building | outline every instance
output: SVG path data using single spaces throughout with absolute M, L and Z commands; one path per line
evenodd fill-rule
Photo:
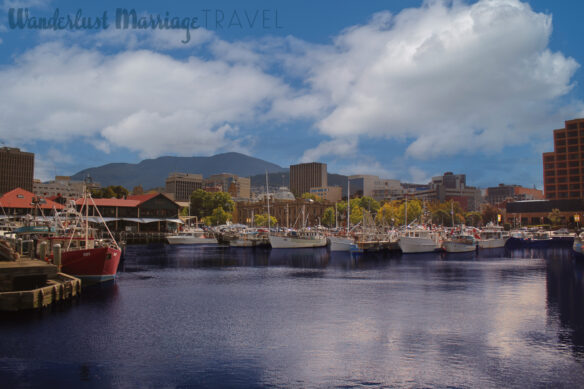
M 54 197 L 59 196 L 63 198 L 78 198 L 83 196 L 83 191 L 86 186 L 90 189 L 96 189 L 100 187 L 99 183 L 92 182 L 88 184 L 83 181 L 72 181 L 69 176 L 56 176 L 55 179 L 46 183 L 43 183 L 38 180 L 34 180 L 33 185 L 33 191 L 36 196 Z
M 270 201 L 270 215 L 276 217 L 278 226 L 285 227 L 298 228 L 306 224 L 306 226 L 315 226 L 319 224 L 322 219 L 325 209 L 335 205 L 327 201 L 312 201 L 301 199 L 295 200 L 280 200 Z M 254 215 L 261 214 L 267 214 L 267 204 L 264 198 L 264 201 L 246 202 L 237 202 L 233 214 L 233 222 L 251 225 Z M 306 222 L 303 223 L 302 218 L 303 212 Z
M 564 225 L 568 223 L 576 224 L 574 219 L 578 219 L 580 222 L 584 221 L 584 201 L 580 199 L 573 199 L 569 200 L 533 200 L 513 202 L 507 203 L 504 218 L 505 222 L 515 227 L 533 225 L 551 224 L 549 219 L 549 215 L 554 209 L 558 209 L 560 213 L 559 215 L 562 219 L 561 224 Z M 578 214 L 578 218 L 574 217 Z
M 584 199 L 584 180 L 583 176 L 584 162 L 584 119 L 574 119 L 565 121 L 565 127 L 561 129 L 557 129 L 553 131 L 554 137 L 554 151 L 543 153 L 543 168 L 544 188 L 545 198 L 550 200 L 569 199 Z
M 23 189 L 29 192 L 33 192 L 34 164 L 34 153 L 22 152 L 17 148 L 3 147 L 0 150 L 0 195 L 8 192 L 14 189 L 19 188 Z
M 431 201 L 443 202 L 452 200 L 458 202 L 464 211 L 478 211 L 482 202 L 482 197 L 480 189 L 466 185 L 466 175 L 462 174 L 455 175 L 451 172 L 447 172 L 443 174 L 445 175 L 433 177 L 431 182 L 425 186 L 405 184 L 404 194 L 411 198 L 416 198 L 425 201 Z
M 234 174 L 227 173 L 223 173 L 210 176 L 203 180 L 203 188 L 211 192 L 228 192 L 232 198 L 243 199 L 249 199 L 251 196 L 251 182 L 250 178 L 246 178 L 240 177 Z
M 509 185 L 499 184 L 499 186 L 487 188 L 486 196 L 486 200 L 489 204 L 498 205 L 510 201 L 539 200 L 543 200 L 544 196 L 543 191 L 533 188 L 527 188 L 517 185 Z
M 302 194 L 310 192 L 310 188 L 323 187 L 328 186 L 327 173 L 327 167 L 326 163 L 313 162 L 309 163 L 305 163 L 290 166 L 290 190 L 296 197 L 300 197 Z
M 320 198 L 321 199 L 333 202 L 337 202 L 342 200 L 342 191 L 343 193 L 342 187 L 338 186 L 327 186 L 325 187 L 318 187 L 310 189 L 310 193 Z
M 203 176 L 200 174 L 176 173 L 171 173 L 166 180 L 166 193 L 170 195 L 170 197 L 176 201 L 190 201 L 190 197 L 193 191 L 198 189 L 202 189 L 203 183 Z
M 175 231 L 178 224 L 183 223 L 179 220 L 178 215 L 180 206 L 165 195 L 161 193 L 152 193 L 148 194 L 128 196 L 126 199 L 104 198 L 98 198 L 88 202 L 89 206 L 88 215 L 96 221 L 100 214 L 107 222 L 108 227 L 114 231 L 143 232 L 156 232 Z M 82 208 L 85 200 L 81 198 L 75 201 L 78 209 Z
M 11 215 L 21 215 L 34 214 L 36 210 L 38 216 L 41 216 L 41 212 L 45 216 L 53 214 L 54 210 L 60 210 L 64 209 L 64 206 L 60 204 L 44 198 L 37 196 L 33 193 L 20 188 L 16 188 L 4 194 L 0 199 L 0 207 L 2 210 L 2 215 L 10 216 Z

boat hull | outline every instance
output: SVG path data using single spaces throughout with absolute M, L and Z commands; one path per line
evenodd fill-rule
M 217 244 L 217 239 L 213 238 L 209 238 L 190 236 L 168 236 L 167 239 L 168 243 L 172 245 L 179 244 Z
M 97 248 L 89 249 L 66 251 L 62 252 L 61 259 L 61 272 L 83 279 L 83 285 L 111 280 L 115 278 L 121 257 L 121 250 L 110 247 L 101 247 Z
M 325 247 L 327 244 L 327 239 L 326 237 L 311 239 L 306 239 L 293 237 L 283 236 L 273 236 L 271 234 L 269 238 L 272 248 L 276 249 L 281 248 L 304 248 Z
M 579 238 L 574 238 L 573 244 L 572 248 L 575 253 L 580 255 L 584 255 L 583 250 L 584 250 L 584 246 L 582 240 Z
M 341 237 L 333 236 L 332 236 L 328 238 L 330 242 L 330 250 L 333 251 L 350 251 L 351 247 L 353 243 L 353 239 Z
M 425 238 L 400 237 L 399 242 L 399 247 L 403 253 L 421 253 L 434 252 L 440 250 L 440 245 L 435 241 L 433 239 Z
M 476 245 L 474 244 L 456 242 L 447 241 L 443 243 L 443 247 L 446 252 L 451 253 L 459 253 L 472 252 L 476 250 Z
M 479 248 L 484 249 L 496 248 L 500 248 L 505 247 L 508 238 L 499 238 L 495 239 L 489 239 L 479 240 L 478 243 Z

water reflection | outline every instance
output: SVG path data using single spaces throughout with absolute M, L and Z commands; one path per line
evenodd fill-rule
M 584 359 L 584 261 L 576 260 L 560 255 L 547 260 L 547 271 L 546 282 L 548 315 L 552 321 L 558 319 L 562 329 L 558 334 L 559 341 L 570 346 L 573 350 L 580 358 Z

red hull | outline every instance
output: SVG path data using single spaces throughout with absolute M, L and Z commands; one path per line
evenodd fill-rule
M 109 247 L 99 247 L 101 248 L 75 250 L 62 252 L 62 272 L 84 279 L 91 280 L 97 282 L 109 280 L 114 278 L 117 272 L 118 265 L 121 257 L 121 251 L 117 249 Z

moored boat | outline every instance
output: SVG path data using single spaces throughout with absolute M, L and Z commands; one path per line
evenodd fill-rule
M 325 235 L 318 231 L 310 229 L 302 229 L 297 231 L 293 230 L 281 235 L 277 235 L 269 234 L 269 241 L 273 249 L 286 248 L 302 248 L 325 247 L 327 244 L 327 239 Z
M 403 253 L 424 253 L 438 251 L 441 247 L 441 239 L 439 234 L 434 231 L 417 228 L 415 229 L 409 229 L 402 233 L 402 234 L 399 238 L 399 246 Z
M 203 229 L 199 228 L 195 228 L 193 229 L 188 229 L 181 231 L 176 234 L 168 236 L 166 238 L 169 244 L 173 245 L 178 244 L 216 244 L 217 240 L 214 236 L 208 235 Z
M 457 234 L 443 241 L 442 246 L 446 252 L 451 253 L 456 253 L 471 252 L 476 250 L 477 243 L 474 236 L 466 234 Z

